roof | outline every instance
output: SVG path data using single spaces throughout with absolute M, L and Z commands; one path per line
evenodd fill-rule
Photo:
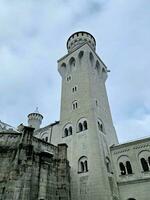
M 0 120 L 0 132 L 18 132 L 19 133 L 16 128 L 15 128 L 8 124 L 3 122 Z

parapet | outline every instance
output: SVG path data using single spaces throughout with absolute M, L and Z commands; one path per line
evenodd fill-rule
M 68 52 L 71 52 L 83 45 L 83 44 L 88 43 L 95 52 L 96 48 L 96 41 L 94 37 L 89 33 L 84 31 L 78 31 L 80 32 L 75 32 L 75 33 L 71 35 L 67 41 L 67 46 Z

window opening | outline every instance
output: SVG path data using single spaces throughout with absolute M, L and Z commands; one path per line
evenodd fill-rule
M 121 173 L 121 175 L 126 175 L 126 170 L 124 165 L 121 161 L 119 164 L 119 165 Z
M 88 163 L 87 158 L 88 157 L 84 156 L 80 158 L 78 162 L 78 171 L 79 173 L 83 173 L 88 172 Z
M 79 123 L 79 132 L 83 131 L 83 127 L 82 123 Z
M 84 163 L 86 173 L 88 170 L 88 166 L 87 159 Z
M 132 174 L 133 173 L 132 170 L 131 164 L 128 160 L 126 163 L 127 172 L 128 174 Z
M 65 137 L 69 136 L 68 135 L 68 130 L 69 129 L 65 128 L 64 133 L 65 133 Z
M 87 121 L 84 121 L 83 124 L 84 130 L 87 130 L 88 126 L 87 128 Z
M 48 137 L 45 137 L 45 141 L 48 142 Z
M 141 158 L 141 164 L 144 172 L 149 171 L 149 167 L 147 161 L 143 158 Z
M 69 135 L 72 135 L 72 127 L 70 125 L 69 130 Z

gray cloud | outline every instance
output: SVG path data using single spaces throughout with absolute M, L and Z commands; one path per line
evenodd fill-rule
M 111 71 L 108 78 L 107 86 L 110 103 L 114 121 L 120 141 L 131 139 L 138 137 L 149 135 L 150 131 L 149 125 L 150 121 L 150 96 L 149 92 L 150 78 L 149 80 L 150 68 L 149 66 L 150 60 L 149 54 L 150 50 L 150 23 L 149 2 L 145 0 L 129 1 L 114 1 L 108 0 L 98 1 L 94 0 L 72 1 L 47 1 L 36 1 L 2 0 L 0 3 L 0 89 L 1 96 L 0 101 L 0 119 L 9 123 L 14 126 L 26 121 L 26 115 L 30 112 L 34 111 L 35 107 L 39 105 L 39 109 L 44 116 L 44 125 L 59 119 L 60 95 L 60 77 L 57 71 L 57 60 L 66 53 L 66 44 L 67 37 L 75 31 L 80 30 L 90 31 L 95 37 L 97 41 L 97 52 Z

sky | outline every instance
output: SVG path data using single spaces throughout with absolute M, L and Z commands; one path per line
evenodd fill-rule
M 8 123 L 15 127 L 22 123 L 27 124 L 27 115 L 32 112 L 38 107 L 40 112 L 44 117 L 43 122 L 43 126 L 58 120 L 60 113 L 61 78 L 57 70 L 57 60 L 67 53 L 66 42 L 69 36 L 73 33 L 81 30 L 89 32 L 94 36 L 97 42 L 97 53 L 111 72 L 108 75 L 106 86 L 114 124 L 120 142 L 124 142 L 150 136 L 150 34 L 150 0 L 81 0 L 21 0 L 0 0 L 0 120 Z

